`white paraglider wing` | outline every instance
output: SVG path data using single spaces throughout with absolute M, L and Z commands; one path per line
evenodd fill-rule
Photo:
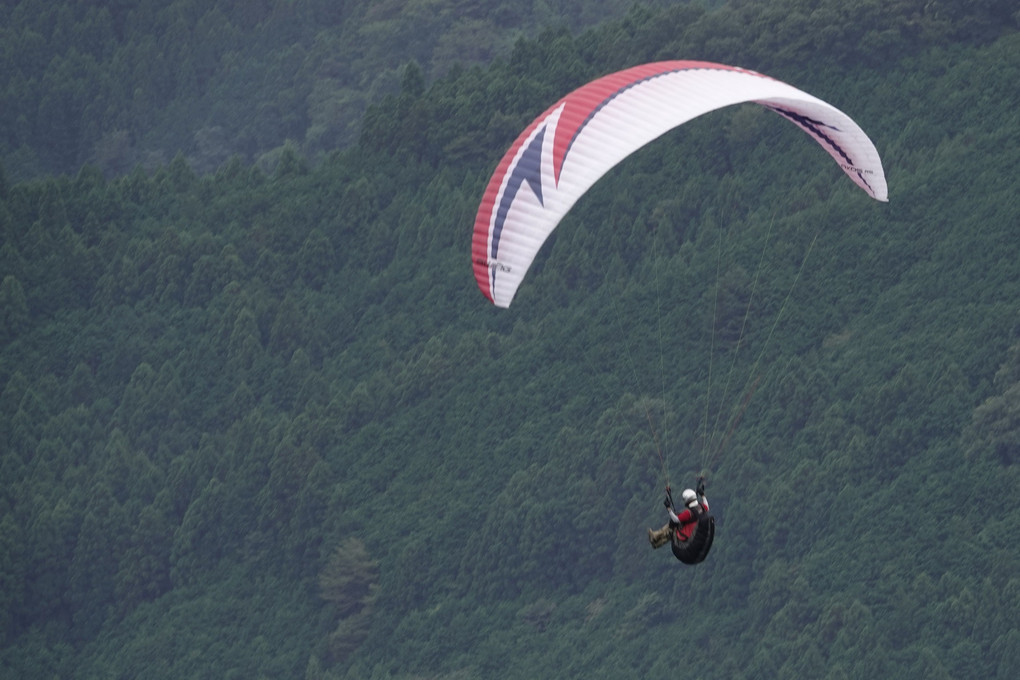
M 475 220 L 472 250 L 474 272 L 481 291 L 498 307 L 508 307 L 542 244 L 571 207 L 599 178 L 628 155 L 672 129 L 700 115 L 736 103 L 755 102 L 790 120 L 817 141 L 860 188 L 879 201 L 887 201 L 887 186 L 880 158 L 871 140 L 851 118 L 833 106 L 794 87 L 755 72 L 709 62 L 669 61 L 642 65 L 599 78 L 568 94 L 532 122 L 509 148 L 488 183 Z

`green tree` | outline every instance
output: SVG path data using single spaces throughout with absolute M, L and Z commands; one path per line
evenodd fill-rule
M 1004 680 L 1014 676 L 1016 672 L 1020 671 L 1020 630 L 1013 628 L 995 641 L 992 646 L 993 658 L 997 657 L 996 676 L 997 680 Z
M 22 532 L 11 514 L 4 514 L 0 521 L 0 643 L 5 645 L 11 643 L 18 632 L 17 625 L 25 615 L 27 553 Z
M 1010 465 L 1020 461 L 1020 367 L 1020 344 L 1015 344 L 1010 348 L 1008 361 L 1001 366 L 995 377 L 996 394 L 990 397 L 974 410 L 973 415 L 972 433 L 973 443 L 969 453 L 973 456 L 979 453 L 989 455 L 1003 465 Z
M 30 317 L 24 289 L 16 277 L 12 275 L 6 275 L 0 283 L 0 344 L 6 344 L 18 338 L 28 329 Z
M 108 617 L 114 600 L 114 578 L 117 572 L 117 564 L 128 528 L 126 516 L 107 486 L 100 482 L 91 489 L 88 505 L 84 512 L 68 571 L 68 590 L 72 613 L 73 631 L 76 639 L 87 640 L 95 636 Z
M 297 265 L 299 274 L 307 286 L 315 290 L 320 290 L 335 268 L 336 264 L 334 249 L 331 243 L 319 229 L 312 229 L 297 255 Z
M 339 620 L 333 632 L 329 635 L 327 645 L 330 660 L 334 663 L 344 662 L 367 637 L 372 616 L 378 580 L 378 563 L 371 558 L 362 540 L 356 537 L 349 537 L 334 549 L 318 577 L 321 598 L 330 604 L 333 614 Z
M 163 490 L 152 503 L 143 507 L 138 516 L 134 529 L 125 541 L 125 548 L 120 556 L 114 586 L 117 616 L 123 617 L 141 602 L 152 600 L 170 590 L 170 559 L 174 529 L 170 516 L 171 507 L 169 493 Z

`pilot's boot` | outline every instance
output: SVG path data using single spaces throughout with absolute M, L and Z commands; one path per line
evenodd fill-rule
M 653 529 L 647 529 L 649 541 L 654 549 L 656 549 L 664 545 L 670 541 L 670 528 L 668 524 L 656 531 L 651 530 Z

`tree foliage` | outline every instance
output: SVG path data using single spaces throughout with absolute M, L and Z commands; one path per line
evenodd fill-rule
M 17 178 L 74 171 L 87 162 L 110 174 L 124 174 L 136 166 L 157 167 L 182 152 L 199 171 L 211 172 L 235 155 L 271 163 L 287 143 L 297 143 L 310 158 L 356 142 L 365 107 L 407 84 L 404 63 L 415 61 L 420 85 L 463 64 L 479 64 L 508 53 L 515 39 L 553 23 L 580 29 L 626 13 L 630 0 L 588 0 L 582 2 L 380 2 L 376 0 L 269 0 L 262 2 L 159 0 L 138 4 L 113 2 L 98 6 L 80 3 L 19 0 L 0 5 L 0 157 Z
M 7 107 L 0 104 L 7 170 L 0 173 L 0 667 L 10 677 L 499 677 L 667 675 L 688 663 L 714 677 L 1015 677 L 1020 605 L 1020 505 L 1016 496 L 1020 426 L 1020 266 L 1016 84 L 1020 71 L 1015 9 L 1005 2 L 741 2 L 640 7 L 583 33 L 549 15 L 548 3 L 481 7 L 471 3 L 287 3 L 5 3 L 0 12 Z M 579 202 L 541 253 L 509 313 L 486 305 L 470 274 L 470 227 L 487 175 L 522 125 L 567 90 L 612 69 L 659 57 L 705 57 L 765 70 L 852 112 L 877 143 L 890 177 L 890 204 L 868 202 L 794 126 L 752 106 L 695 120 L 624 162 Z M 684 485 L 704 470 L 719 532 L 707 562 L 689 570 L 647 545 L 644 528 L 661 523 L 663 482 Z M 376 92 L 353 146 L 334 151 L 317 113 L 334 91 L 290 76 L 309 72 L 337 80 L 337 107 Z M 198 134 L 179 114 L 197 100 L 210 110 L 255 112 L 238 129 L 201 132 L 205 160 L 172 140 Z M 438 25 L 443 59 L 488 32 L 517 42 L 486 66 L 442 64 L 422 41 Z M 368 75 L 382 57 L 380 35 L 409 44 L 416 64 Z M 75 139 L 75 151 L 41 149 L 51 124 Z M 612 3 L 562 3 L 587 24 Z M 532 40 L 510 29 L 528 20 L 547 29 Z M 687 640 L 691 658 L 649 640 Z M 244 90 L 261 93 L 259 107 L 238 104 Z M 103 163 L 88 146 L 108 142 Z

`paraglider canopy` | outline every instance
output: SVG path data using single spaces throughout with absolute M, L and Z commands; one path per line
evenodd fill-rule
M 508 307 L 542 244 L 571 207 L 601 176 L 627 156 L 677 126 L 707 112 L 738 103 L 753 102 L 770 109 L 798 126 L 824 148 L 852 181 L 876 200 L 887 201 L 887 185 L 879 156 L 871 140 L 850 117 L 829 104 L 790 85 L 755 72 L 715 63 L 691 61 L 664 61 L 637 66 L 598 78 L 565 96 L 535 119 L 507 150 L 487 185 L 475 221 L 472 250 L 474 273 L 481 291 L 498 307 Z

